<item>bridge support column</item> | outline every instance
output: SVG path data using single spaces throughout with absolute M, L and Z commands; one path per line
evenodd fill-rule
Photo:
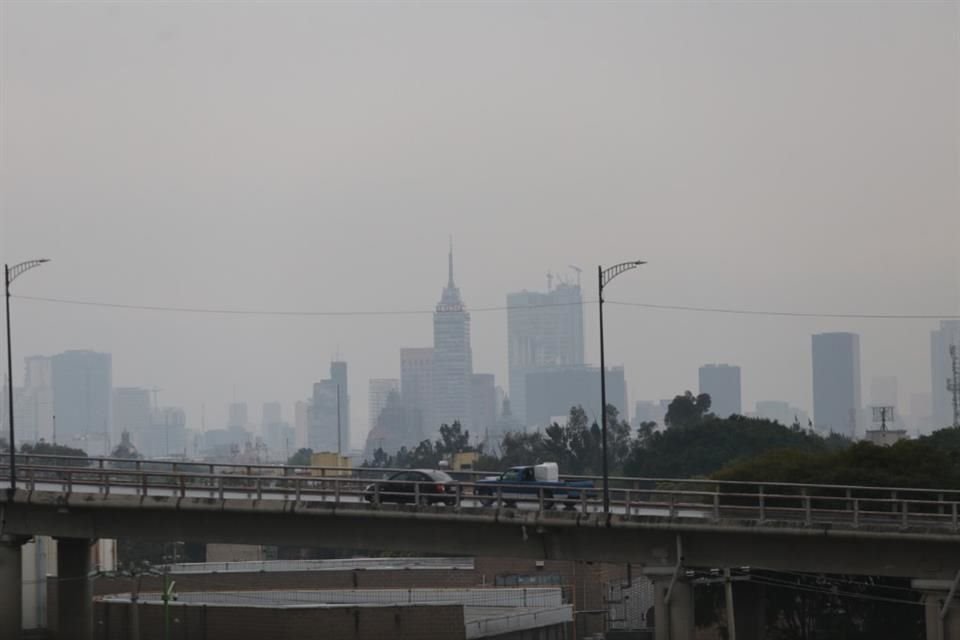
M 79 538 L 58 538 L 57 543 L 57 567 L 58 571 L 57 584 L 57 640 L 93 640 L 93 611 L 92 588 L 89 576 L 91 569 L 91 540 Z
M 926 640 L 960 640 L 960 603 L 954 602 L 947 612 L 945 616 L 941 618 L 941 613 L 947 593 L 943 592 L 925 592 L 924 597 Z
M 28 538 L 0 535 L 0 594 L 4 594 L 0 598 L 0 638 L 20 638 L 22 634 L 22 546 Z
M 655 592 L 654 610 L 655 640 L 693 640 L 695 631 L 694 614 L 693 587 L 689 582 L 677 579 L 673 584 L 669 602 L 665 599 L 670 588 L 672 576 L 658 576 L 653 579 Z

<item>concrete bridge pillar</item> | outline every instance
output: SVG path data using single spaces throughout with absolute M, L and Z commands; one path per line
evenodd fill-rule
M 926 640 L 960 640 L 960 603 L 955 602 L 947 611 L 946 615 L 941 618 L 941 611 L 944 605 L 947 593 L 942 591 L 932 592 L 927 590 L 923 595 L 925 614 Z
M 0 598 L 0 638 L 7 638 L 16 639 L 22 636 L 22 547 L 28 538 L 2 535 L 0 539 L 0 594 L 4 594 Z
M 678 578 L 673 584 L 669 602 L 665 599 L 670 588 L 672 576 L 657 576 L 653 578 L 655 594 L 654 609 L 655 640 L 693 640 L 695 631 L 694 614 L 693 587 L 689 582 Z
M 55 637 L 59 640 L 93 640 L 93 612 L 92 587 L 89 576 L 91 569 L 91 540 L 83 538 L 57 538 L 57 633 Z

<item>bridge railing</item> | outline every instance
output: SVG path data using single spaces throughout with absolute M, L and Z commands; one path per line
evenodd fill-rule
M 22 461 L 18 455 L 17 476 L 19 488 L 29 491 L 51 491 L 66 494 L 93 492 L 104 496 L 118 495 L 190 497 L 332 503 L 342 508 L 402 508 L 406 505 L 433 506 L 463 510 L 509 509 L 534 510 L 546 516 L 566 510 L 592 515 L 603 510 L 598 478 L 580 478 L 589 481 L 585 486 L 571 487 L 479 482 L 473 479 L 444 483 L 429 481 L 390 481 L 383 470 L 365 470 L 371 477 L 341 469 L 324 469 L 322 474 L 276 473 L 277 467 L 246 469 L 247 465 L 231 466 L 227 472 L 215 465 L 188 463 L 157 469 L 149 462 L 94 460 L 80 467 L 76 458 L 25 456 Z M 609 494 L 613 517 L 679 519 L 694 523 L 792 524 L 802 526 L 884 527 L 902 529 L 923 528 L 957 533 L 960 492 L 947 490 L 805 484 L 733 482 L 696 479 L 620 478 Z M 8 456 L 0 459 L 0 486 L 9 471 Z

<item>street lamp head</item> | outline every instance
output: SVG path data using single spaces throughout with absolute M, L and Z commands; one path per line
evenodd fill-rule
M 642 260 L 638 260 L 633 263 L 638 266 L 642 265 L 647 264 L 647 262 Z

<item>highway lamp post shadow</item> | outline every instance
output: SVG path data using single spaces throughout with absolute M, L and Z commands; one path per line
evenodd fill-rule
M 19 263 L 11 267 L 5 263 L 5 293 L 6 315 L 7 363 L 9 435 L 10 471 L 10 485 L 9 489 L 12 495 L 16 488 L 15 443 L 14 408 L 12 374 L 12 350 L 10 304 L 10 286 L 17 277 L 28 270 L 46 263 L 50 259 L 39 259 Z
M 601 395 L 601 421 L 603 501 L 603 511 L 605 516 L 609 516 L 610 508 L 607 433 L 608 429 L 607 420 L 607 405 L 606 396 L 603 309 L 603 291 L 606 285 L 617 276 L 624 272 L 639 267 L 647 262 L 639 260 L 617 264 L 606 269 L 598 265 L 598 296 L 599 318 L 600 361 Z

